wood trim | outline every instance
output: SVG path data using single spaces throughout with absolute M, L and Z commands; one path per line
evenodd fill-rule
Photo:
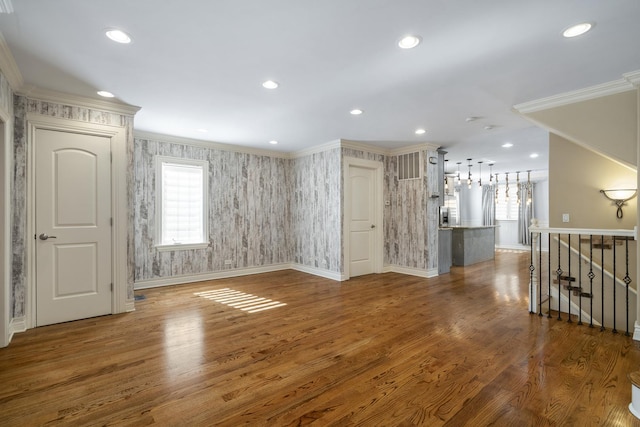
M 288 159 L 292 157 L 287 153 L 241 146 L 237 145 L 195 139 L 183 137 L 179 137 L 145 131 L 136 131 L 134 133 L 134 138 L 176 144 L 186 145 L 210 149 L 215 149 L 225 151 L 261 156 L 265 156 Z
M 312 267 L 300 264 L 295 263 L 291 265 L 291 269 L 302 272 L 310 274 L 332 280 L 337 281 L 344 281 L 349 279 L 343 274 L 329 270 Z
M 10 341 L 14 334 L 17 333 L 25 332 L 28 328 L 27 327 L 27 323 L 25 317 L 12 318 L 9 324 L 9 341 Z
M 290 264 L 276 264 L 267 266 L 236 269 L 232 269 L 214 272 L 190 275 L 179 275 L 168 277 L 164 277 L 149 279 L 145 279 L 134 282 L 134 289 L 136 290 L 183 284 L 190 283 L 227 278 L 237 277 L 255 274 L 285 270 L 295 268 Z
M 626 78 L 597 85 L 574 91 L 559 94 L 544 98 L 515 105 L 511 108 L 516 112 L 524 115 L 540 111 L 606 96 L 629 91 L 635 89 L 631 81 Z
M 23 78 L 15 60 L 4 37 L 0 31 L 0 69 L 5 76 L 9 84 L 14 91 L 18 90 L 23 86 L 24 82 Z
M 383 273 L 392 272 L 414 276 L 425 278 L 432 278 L 438 276 L 438 268 L 432 269 L 424 270 L 416 268 L 406 267 L 394 265 L 385 265 Z
M 640 70 L 636 70 L 638 71 L 635 71 L 623 74 L 623 77 L 632 84 L 637 87 L 640 87 Z
M 22 87 L 16 94 L 32 99 L 74 106 L 83 107 L 90 109 L 130 116 L 134 116 L 139 111 L 141 107 L 131 105 L 116 101 L 108 101 L 53 91 L 39 88 L 31 86 L 32 87 Z
M 10 201 L 11 187 L 12 156 L 12 130 L 13 128 L 9 113 L 0 109 L 0 121 L 4 130 L 4 134 L 0 136 L 1 147 L 0 160 L 2 167 L 0 182 L 2 186 L 0 193 L 2 201 L 2 210 L 0 223 L 2 239 L 0 249 L 0 284 L 0 348 L 7 346 L 10 342 L 13 334 L 10 332 L 11 318 L 11 295 L 10 291 L 11 281 L 11 261 L 10 254 L 12 253 L 11 236 L 11 203 Z

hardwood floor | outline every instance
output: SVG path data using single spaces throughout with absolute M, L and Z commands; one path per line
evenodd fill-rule
M 391 273 L 367 276 L 340 283 L 293 271 L 273 273 L 141 291 L 147 298 L 136 303 L 137 312 L 38 328 L 15 336 L 10 346 L 0 350 L 0 426 L 73 425 L 307 425 L 542 426 L 631 426 L 640 424 L 628 410 L 632 390 L 627 374 L 640 368 L 640 347 L 626 336 L 527 313 L 528 254 L 498 253 L 495 260 L 466 268 L 454 268 L 451 273 L 431 280 Z M 287 304 L 278 308 L 251 313 L 196 295 L 200 292 L 228 288 Z

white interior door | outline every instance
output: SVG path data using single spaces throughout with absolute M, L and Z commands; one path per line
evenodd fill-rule
M 376 225 L 375 196 L 375 170 L 357 166 L 350 165 L 349 170 L 350 200 L 349 199 L 351 216 L 350 221 L 349 271 L 351 277 L 374 273 L 374 261 L 376 241 L 375 237 L 377 224 Z
M 37 129 L 35 136 L 35 193 L 36 259 L 36 325 L 40 326 L 112 313 L 111 277 L 112 273 L 111 246 L 111 202 L 110 139 L 106 137 L 41 129 Z

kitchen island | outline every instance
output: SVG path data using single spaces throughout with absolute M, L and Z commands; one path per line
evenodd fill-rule
M 452 265 L 457 266 L 465 266 L 494 259 L 495 255 L 495 226 L 456 226 L 452 227 Z

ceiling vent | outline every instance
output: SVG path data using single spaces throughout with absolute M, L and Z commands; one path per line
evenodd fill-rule
M 397 156 L 398 166 L 398 180 L 404 180 L 417 179 L 421 178 L 421 170 L 420 166 L 421 162 L 421 153 L 419 152 L 415 152 L 403 154 Z

